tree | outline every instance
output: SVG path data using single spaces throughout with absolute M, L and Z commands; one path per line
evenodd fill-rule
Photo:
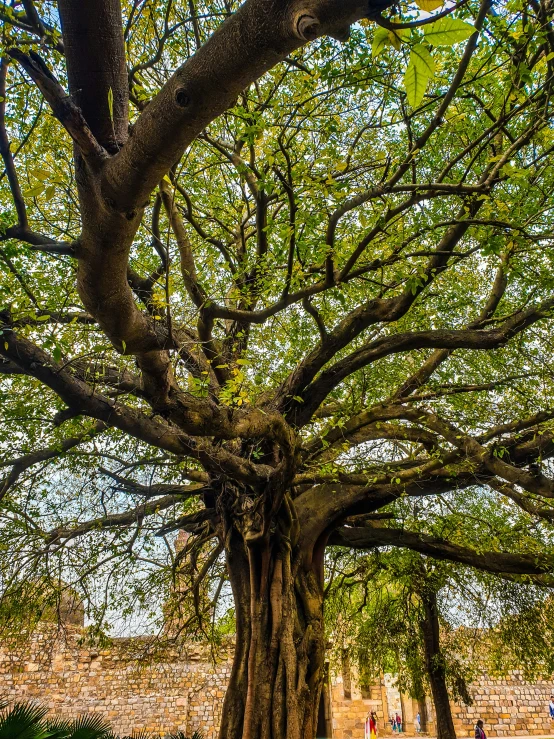
M 449 615 L 438 605 L 451 604 L 457 583 L 468 579 L 463 567 L 457 572 L 447 562 L 436 563 L 408 550 L 377 551 L 368 554 L 354 556 L 337 551 L 331 569 L 335 575 L 327 587 L 327 607 L 326 616 L 332 636 L 332 643 L 339 645 L 348 644 L 363 679 L 368 682 L 384 672 L 395 673 L 400 691 L 409 694 L 425 706 L 426 695 L 431 693 L 435 707 L 437 738 L 442 739 L 456 739 L 449 698 L 471 702 L 466 681 L 471 675 L 465 660 L 468 656 L 468 645 L 461 644 L 450 624 Z M 452 644 L 446 644 L 446 633 L 450 638 Z M 438 594 L 446 588 L 448 595 Z
M 552 673 L 551 643 L 553 626 L 552 601 L 549 591 L 528 583 L 515 582 L 507 576 L 500 578 L 459 564 L 431 559 L 405 549 L 375 549 L 369 552 L 355 552 L 332 548 L 328 554 L 325 616 L 334 659 L 343 661 L 346 647 L 349 662 L 357 663 L 361 684 L 367 684 L 384 673 L 394 673 L 400 691 L 418 700 L 424 719 L 426 696 L 431 694 L 435 708 L 437 737 L 445 739 L 456 739 L 450 701 L 472 705 L 473 699 L 469 686 L 481 672 L 504 677 L 512 670 L 523 670 L 527 680 L 549 679 Z M 464 519 L 446 512 L 440 523 L 459 530 L 466 526 L 461 538 L 471 539 L 471 515 Z M 487 509 L 484 505 L 480 510 L 485 523 L 498 532 L 510 526 L 509 516 L 502 522 L 497 515 L 487 520 Z M 402 523 L 413 528 L 415 522 L 407 518 Z
M 147 605 L 162 579 L 155 533 L 176 578 L 185 566 L 193 603 L 185 624 L 211 622 L 227 576 L 235 599 L 237 646 L 220 735 L 229 739 L 313 737 L 324 666 L 323 563 L 328 544 L 352 548 L 396 547 L 550 585 L 554 560 L 549 537 L 554 486 L 547 466 L 554 449 L 549 323 L 553 310 L 551 241 L 553 36 L 549 0 L 496 6 L 471 0 L 441 11 L 436 0 L 419 0 L 435 18 L 414 19 L 418 7 L 401 4 L 399 17 L 379 16 L 391 3 L 348 0 L 191 0 L 185 5 L 130 0 L 16 1 L 2 8 L 4 56 L 1 69 L 0 150 L 4 161 L 0 361 L 2 413 L 2 577 L 6 593 L 46 578 L 64 580 L 94 603 L 100 576 L 107 597 L 122 598 L 124 571 L 138 587 L 134 599 Z M 491 506 L 509 506 L 517 530 L 460 541 L 456 531 L 428 528 L 429 507 L 415 529 L 373 525 L 376 512 L 396 510 L 404 499 L 445 500 L 460 512 L 479 486 Z M 171 534 L 180 528 L 192 536 L 180 554 L 173 554 Z M 212 567 L 219 568 L 219 585 L 206 585 Z

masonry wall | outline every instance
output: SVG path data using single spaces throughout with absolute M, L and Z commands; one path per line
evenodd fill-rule
M 469 687 L 474 700 L 474 705 L 469 707 L 453 705 L 454 720 L 457 733 L 460 737 L 473 736 L 472 728 L 479 717 L 484 721 L 486 731 L 489 736 L 550 735 L 554 730 L 554 722 L 550 721 L 548 707 L 549 700 L 553 690 L 553 683 L 549 681 L 541 681 L 531 684 L 524 681 L 520 672 L 515 671 L 505 680 L 491 678 L 485 674 Z
M 147 654 L 148 642 L 139 640 L 118 640 L 108 649 L 87 648 L 80 645 L 81 629 L 67 627 L 62 636 L 54 628 L 43 627 L 24 650 L 0 644 L 0 696 L 11 702 L 18 700 L 39 700 L 48 707 L 53 715 L 70 717 L 89 712 L 99 713 L 110 721 L 116 733 L 127 734 L 139 728 L 162 734 L 180 729 L 188 734 L 200 728 L 207 739 L 216 739 L 224 695 L 231 668 L 230 658 L 213 667 L 206 649 L 191 647 L 166 653 L 153 664 Z
M 24 648 L 0 643 L 0 697 L 11 702 L 18 700 L 38 700 L 47 705 L 53 715 L 70 717 L 89 712 L 99 713 L 111 722 L 116 732 L 124 734 L 143 729 L 163 735 L 169 731 L 181 730 L 189 734 L 200 728 L 207 739 L 216 739 L 226 686 L 231 672 L 232 645 L 227 649 L 222 660 L 214 665 L 208 652 L 202 646 L 178 645 L 153 659 L 148 653 L 149 641 L 137 639 L 117 640 L 107 649 L 97 649 L 81 645 L 82 630 L 68 626 L 62 635 L 52 626 L 44 625 Z M 488 736 L 551 735 L 554 729 L 548 717 L 548 703 L 553 683 L 542 681 L 532 684 L 524 682 L 520 673 L 515 672 L 507 680 L 495 680 L 484 675 L 470 687 L 476 703 L 471 707 L 452 705 L 458 737 L 472 737 L 476 718 L 483 718 Z M 391 733 L 386 720 L 392 707 L 391 692 L 384 682 L 361 689 L 353 673 L 349 699 L 345 694 L 342 676 L 334 676 L 328 688 L 330 699 L 330 718 L 333 739 L 363 739 L 365 718 L 370 710 L 377 712 L 379 735 Z M 413 714 L 417 710 L 404 695 L 405 727 L 409 736 L 413 729 Z

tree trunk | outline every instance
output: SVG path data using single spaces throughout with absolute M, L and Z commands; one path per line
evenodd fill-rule
M 292 548 L 290 538 L 279 532 L 249 541 L 233 529 L 226 542 L 227 564 L 236 606 L 237 641 L 232 672 L 224 703 L 220 739 L 314 739 L 317 726 L 319 701 L 324 677 L 323 575 L 323 556 L 309 557 L 310 565 L 306 566 L 306 558 L 298 546 Z
M 446 670 L 440 646 L 440 639 L 439 618 L 436 593 L 432 591 L 426 591 L 423 595 L 423 600 L 425 615 L 420 624 L 423 636 L 426 669 L 428 673 L 436 716 L 437 739 L 456 739 L 456 735 L 453 722 L 448 691 L 446 683 Z
M 418 700 L 418 707 L 420 715 L 420 725 L 422 734 L 428 732 L 428 720 L 427 701 L 424 695 L 422 698 Z

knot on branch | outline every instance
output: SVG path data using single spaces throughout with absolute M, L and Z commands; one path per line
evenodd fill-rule
M 177 105 L 182 108 L 188 107 L 190 103 L 190 96 L 185 88 L 178 88 L 175 93 L 175 100 Z
M 295 33 L 300 40 L 309 41 L 316 39 L 319 33 L 320 24 L 317 18 L 310 14 L 301 13 L 297 17 L 295 24 Z

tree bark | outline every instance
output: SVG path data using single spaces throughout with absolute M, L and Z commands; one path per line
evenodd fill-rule
M 73 100 L 81 110 L 94 136 L 111 153 L 117 153 L 127 140 L 128 132 L 128 84 L 120 0 L 57 0 L 62 28 L 70 93 Z
M 423 637 L 426 669 L 428 674 L 435 708 L 436 718 L 437 739 L 456 739 L 456 735 L 453 722 L 448 691 L 446 683 L 446 673 L 444 661 L 440 645 L 440 635 L 439 618 L 436 593 L 432 591 L 426 591 L 422 594 L 425 615 L 420 624 Z
M 232 672 L 224 703 L 219 739 L 315 739 L 319 703 L 324 676 L 323 575 L 322 557 L 312 558 L 308 567 L 302 548 L 291 546 L 290 538 L 281 531 L 251 541 L 233 530 L 227 537 L 226 550 L 227 564 L 236 606 L 237 641 Z
M 428 733 L 428 725 L 429 717 L 428 719 L 427 701 L 424 695 L 418 702 L 418 707 L 420 715 L 420 727 L 422 733 Z

